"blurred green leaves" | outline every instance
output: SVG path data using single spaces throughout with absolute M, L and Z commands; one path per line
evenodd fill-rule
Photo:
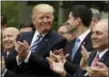
M 19 15 L 20 9 L 19 11 L 20 8 L 19 1 L 1 1 L 1 13 L 3 13 L 6 17 L 7 18 L 7 22 L 8 26 L 12 26 L 16 27 L 18 24 L 19 19 Z

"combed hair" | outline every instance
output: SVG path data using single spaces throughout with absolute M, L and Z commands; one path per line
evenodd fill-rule
M 4 29 L 4 33 L 6 31 L 12 31 L 13 33 L 18 35 L 19 34 L 19 30 L 17 28 L 13 27 L 8 27 Z
M 46 12 L 49 12 L 54 13 L 54 9 L 51 5 L 47 4 L 39 4 L 35 6 L 34 5 L 32 12 L 32 19 L 34 19 L 35 18 L 37 14 L 36 15 L 37 10 L 42 10 Z
M 72 10 L 71 8 L 72 16 L 75 18 L 81 17 L 79 18 L 81 19 L 83 24 L 87 27 L 89 27 L 92 19 L 92 12 L 87 6 L 83 5 L 76 5 L 74 6 L 73 6 Z
M 97 9 L 91 8 L 92 14 L 93 12 L 93 17 L 97 18 L 99 21 L 101 18 L 101 14 L 99 10 Z

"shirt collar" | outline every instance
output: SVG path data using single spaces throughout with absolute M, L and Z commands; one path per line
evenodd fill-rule
M 89 28 L 88 30 L 81 34 L 78 38 L 79 40 L 80 38 L 81 43 L 89 33 L 91 30 Z
M 101 59 L 101 58 L 108 50 L 108 48 L 106 49 L 101 52 L 97 51 L 97 54 L 99 54 L 99 59 Z
M 33 43 L 37 38 L 37 37 L 40 33 L 36 30 L 32 39 L 31 46 Z M 45 34 L 40 34 L 42 35 L 42 39 L 45 35 Z
M 34 35 L 36 38 L 38 34 L 39 36 L 40 33 L 36 30 L 34 34 Z M 45 35 L 45 34 L 41 34 L 42 35 L 42 39 Z

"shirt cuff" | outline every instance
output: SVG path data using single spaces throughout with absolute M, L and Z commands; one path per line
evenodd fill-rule
M 31 51 L 29 51 L 29 53 L 27 57 L 25 58 L 24 62 L 27 63 L 28 63 L 31 53 Z
M 5 69 L 2 75 L 2 77 L 4 77 L 5 73 L 6 75 L 7 69 Z
M 19 65 L 24 61 L 19 61 L 19 56 L 16 56 L 17 65 Z

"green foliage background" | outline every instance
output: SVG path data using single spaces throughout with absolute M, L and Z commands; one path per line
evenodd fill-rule
M 2 13 L 6 16 L 7 20 L 8 27 L 9 26 L 18 27 L 20 18 L 21 10 L 19 10 L 23 7 L 20 6 L 21 1 L 1 1 L 1 13 Z M 68 9 L 72 7 L 72 5 L 79 4 L 85 4 L 89 7 L 93 7 L 99 9 L 101 11 L 109 11 L 109 1 L 89 1 L 91 2 L 87 1 L 71 1 L 73 2 L 67 1 L 63 1 L 63 5 L 61 7 L 65 8 L 63 9 Z M 58 9 L 58 4 L 56 9 L 55 7 L 56 13 L 54 14 L 55 16 L 53 29 L 56 30 L 57 30 L 58 26 L 59 28 L 58 21 L 58 11 L 57 13 Z M 31 6 L 35 5 L 39 2 L 41 1 L 35 1 L 31 2 L 33 1 L 29 1 L 27 2 L 28 6 L 30 5 Z M 59 1 L 53 1 L 55 2 L 51 1 L 46 2 L 48 1 L 44 1 L 47 3 L 52 3 L 50 4 L 56 3 L 57 5 Z M 68 15 L 65 15 L 65 19 L 63 20 L 67 20 Z
M 2 13 L 6 16 L 7 20 L 7 22 L 8 26 L 12 26 L 16 27 L 17 23 L 18 25 L 19 18 L 19 14 L 20 10 L 19 12 L 20 6 L 18 1 L 2 1 L 1 4 L 1 13 Z

